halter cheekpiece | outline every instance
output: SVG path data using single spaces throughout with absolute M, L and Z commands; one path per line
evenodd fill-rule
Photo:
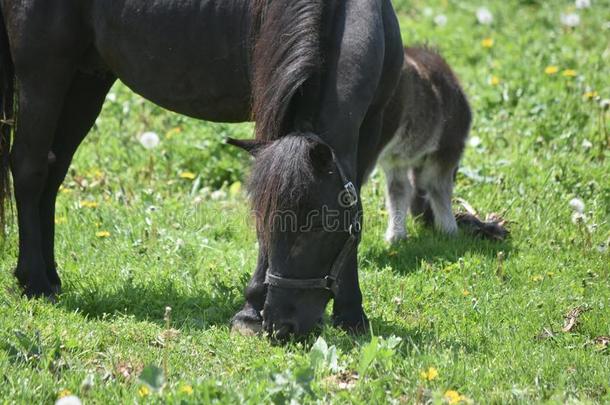
M 340 162 L 331 147 L 333 161 L 342 181 L 343 189 L 340 195 L 340 202 L 342 206 L 350 209 L 351 222 L 347 230 L 348 238 L 332 264 L 329 274 L 325 278 L 305 279 L 299 279 L 282 277 L 272 274 L 271 267 L 268 269 L 265 280 L 266 285 L 280 288 L 293 289 L 317 289 L 330 291 L 336 298 L 339 286 L 338 281 L 340 275 L 350 254 L 355 250 L 360 239 L 361 225 L 359 218 L 358 206 L 359 200 L 357 190 L 353 182 L 349 180 Z M 310 137 L 317 142 L 325 143 L 315 135 L 310 135 Z

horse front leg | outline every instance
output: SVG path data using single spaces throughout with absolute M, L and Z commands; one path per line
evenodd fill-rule
M 244 335 L 250 335 L 259 333 L 262 329 L 262 323 L 263 319 L 261 313 L 263 309 L 267 293 L 267 287 L 265 283 L 265 279 L 268 267 L 268 258 L 262 247 L 260 246 L 257 265 L 253 276 L 247 286 L 245 292 L 246 303 L 242 309 L 233 317 L 231 322 L 233 330 Z
M 367 331 L 369 323 L 362 305 L 362 294 L 360 289 L 358 272 L 357 257 L 357 252 L 354 252 L 343 271 L 339 283 L 339 289 L 337 294 L 334 298 L 332 318 L 333 325 L 340 328 L 353 333 L 362 333 Z
M 334 299 L 332 320 L 334 325 L 351 332 L 358 333 L 367 332 L 369 323 L 362 304 L 362 295 L 360 287 L 358 271 L 357 249 L 343 270 L 339 283 L 339 290 Z M 379 144 L 383 121 L 383 113 L 378 110 L 368 114 L 359 131 L 358 141 L 358 166 L 356 172 L 356 178 L 357 184 L 362 185 L 366 176 L 377 161 L 377 153 L 373 152 L 379 150 Z M 362 214 L 359 221 L 363 221 Z M 362 204 L 358 205 L 362 210 Z

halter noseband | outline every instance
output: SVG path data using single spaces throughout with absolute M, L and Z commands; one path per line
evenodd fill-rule
M 266 285 L 280 288 L 293 289 L 317 289 L 330 291 L 336 297 L 338 293 L 338 279 L 351 253 L 355 250 L 360 239 L 361 225 L 358 215 L 358 194 L 355 186 L 346 175 L 341 165 L 334 152 L 331 147 L 333 161 L 341 178 L 343 189 L 341 193 L 341 197 L 345 196 L 345 200 L 341 198 L 341 202 L 345 208 L 350 208 L 351 222 L 347 231 L 349 235 L 341 250 L 335 259 L 327 276 L 323 278 L 307 279 L 297 279 L 278 276 L 271 273 L 271 267 L 268 269 L 265 280 Z M 316 137 L 313 139 L 319 142 L 324 142 Z

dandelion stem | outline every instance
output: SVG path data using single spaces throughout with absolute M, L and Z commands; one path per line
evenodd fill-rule
M 168 368 L 169 346 L 171 338 L 171 314 L 172 308 L 168 306 L 165 309 L 164 319 L 165 323 L 164 343 L 165 343 L 164 347 L 163 366 L 165 377 L 168 378 Z
M 497 255 L 497 276 L 503 280 L 504 280 L 505 276 L 504 271 L 504 264 L 505 254 L 503 251 L 499 251 Z

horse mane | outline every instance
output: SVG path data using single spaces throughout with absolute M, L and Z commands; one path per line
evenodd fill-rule
M 314 180 L 314 172 L 310 154 L 315 144 L 306 134 L 293 133 L 285 136 L 271 143 L 261 151 L 257 155 L 251 175 L 248 182 L 248 189 L 254 214 L 256 218 L 258 235 L 265 245 L 269 242 L 272 229 L 276 224 L 273 222 L 282 218 L 277 218 L 278 214 L 289 214 L 295 217 L 303 199 L 307 194 Z
M 325 0 L 253 0 L 253 13 L 252 36 L 254 40 L 252 62 L 253 67 L 252 88 L 252 113 L 256 126 L 256 138 L 260 140 L 275 140 L 291 129 L 289 119 L 293 100 L 298 90 L 321 69 L 322 51 L 321 40 Z

